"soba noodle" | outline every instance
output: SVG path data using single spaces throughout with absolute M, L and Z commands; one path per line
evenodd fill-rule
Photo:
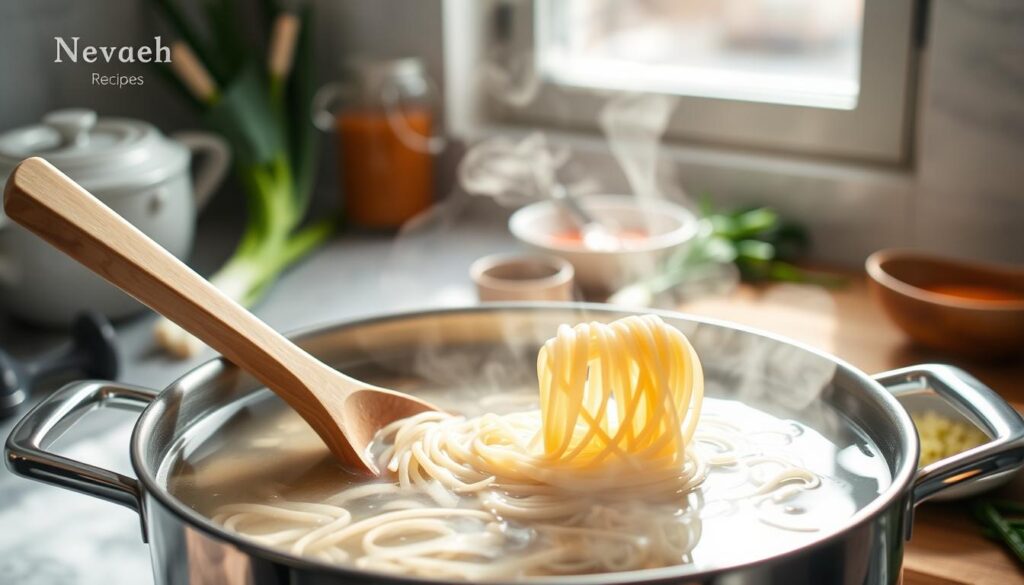
M 561 328 L 539 353 L 540 409 L 503 415 L 489 414 L 468 418 L 430 411 L 393 423 L 379 432 L 372 448 L 389 481 L 350 486 L 318 502 L 277 501 L 222 505 L 214 513 L 213 520 L 265 544 L 287 548 L 290 552 L 363 568 L 448 579 L 485 580 L 547 575 L 610 572 L 685 563 L 701 535 L 703 501 L 698 489 L 713 466 L 746 470 L 743 483 L 715 500 L 730 507 L 743 500 L 757 507 L 768 501 L 766 522 L 785 527 L 770 506 L 818 485 L 819 477 L 781 456 L 769 456 L 747 448 L 742 429 L 709 416 L 698 425 L 703 395 L 703 377 L 697 356 L 683 334 L 652 315 Z

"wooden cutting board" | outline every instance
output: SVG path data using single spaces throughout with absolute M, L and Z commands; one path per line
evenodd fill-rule
M 778 284 L 760 286 L 742 285 L 730 296 L 703 299 L 683 304 L 679 308 L 685 312 L 733 321 L 796 339 L 834 354 L 867 372 L 874 373 L 914 364 L 933 362 L 951 363 L 967 370 L 997 391 L 1020 411 L 1024 413 L 1024 363 L 980 363 L 967 361 L 914 346 L 886 317 L 870 297 L 864 275 L 851 275 L 847 286 L 834 290 L 802 285 Z M 904 561 L 904 585 L 946 584 L 1024 585 L 1024 568 L 1002 545 L 983 536 L 962 502 L 943 504 L 924 504 L 916 510 L 913 539 L 908 544 Z M 994 495 L 1024 502 L 1024 474 L 1018 474 L 1013 482 Z

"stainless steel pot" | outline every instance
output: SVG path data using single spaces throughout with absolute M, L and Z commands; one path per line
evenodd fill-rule
M 1024 420 L 1000 398 L 968 374 L 946 365 L 918 366 L 870 376 L 839 360 L 794 342 L 727 324 L 662 312 L 664 319 L 686 332 L 703 360 L 708 395 L 742 400 L 776 416 L 794 419 L 828 437 L 840 447 L 872 444 L 891 474 L 892 482 L 856 496 L 864 503 L 842 528 L 822 532 L 813 542 L 782 554 L 737 554 L 723 566 L 687 565 L 633 572 L 550 579 L 562 583 L 705 583 L 870 584 L 899 582 L 904 540 L 909 536 L 914 506 L 945 489 L 1019 465 L 1024 457 Z M 70 384 L 48 398 L 18 423 L 6 445 L 8 466 L 19 475 L 89 494 L 129 507 L 140 514 L 143 538 L 149 541 L 157 584 L 250 584 L 393 583 L 418 581 L 329 565 L 254 544 L 210 522 L 175 497 L 166 488 L 167 465 L 176 451 L 242 401 L 275 399 L 255 381 L 224 360 L 213 360 L 190 372 L 161 392 L 99 381 Z M 332 326 L 299 335 L 300 344 L 329 363 L 368 382 L 410 390 L 440 387 L 510 389 L 531 382 L 536 349 L 563 322 L 616 319 L 626 313 L 600 305 L 498 305 L 393 315 Z M 74 461 L 47 451 L 47 447 L 86 411 L 107 406 L 142 410 L 129 446 L 136 479 Z M 918 471 L 918 440 L 910 419 L 893 394 L 919 390 L 927 385 L 988 432 L 991 442 Z

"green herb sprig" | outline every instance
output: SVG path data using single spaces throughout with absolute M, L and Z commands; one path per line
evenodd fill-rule
M 667 259 L 655 275 L 648 279 L 630 285 L 615 294 L 608 300 L 613 303 L 648 305 L 657 297 L 676 288 L 692 279 L 698 279 L 714 272 L 711 268 L 717 265 L 732 264 L 737 267 L 741 279 L 748 282 L 781 282 L 804 283 L 828 287 L 842 286 L 846 279 L 833 275 L 804 269 L 793 264 L 809 250 L 810 239 L 806 229 L 797 223 L 783 219 L 778 212 L 768 207 L 750 207 L 727 212 L 717 211 L 706 198 L 701 204 L 698 234 L 692 244 Z
M 751 207 L 728 212 L 716 211 L 706 198 L 701 205 L 702 220 L 710 229 L 705 228 L 706 237 L 696 243 L 693 258 L 685 257 L 680 260 L 684 263 L 709 259 L 720 262 L 731 262 L 736 265 L 743 280 L 748 282 L 771 281 L 806 283 L 832 287 L 843 284 L 843 279 L 830 275 L 799 268 L 792 263 L 805 255 L 810 246 L 810 238 L 806 229 L 797 223 L 784 219 L 774 210 L 768 207 Z
M 985 528 L 986 534 L 1001 541 L 1016 557 L 1020 563 L 1024 566 L 1024 504 L 1005 500 L 973 500 L 971 504 L 971 510 L 976 520 Z

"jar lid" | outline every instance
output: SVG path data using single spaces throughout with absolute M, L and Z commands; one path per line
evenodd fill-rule
M 139 120 L 120 118 L 98 118 L 96 112 L 86 109 L 64 109 L 45 115 L 41 124 L 16 129 L 0 135 L 0 173 L 7 174 L 19 161 L 32 156 L 43 157 L 71 178 L 87 188 L 96 190 L 144 187 L 161 181 L 173 174 L 179 172 L 188 164 L 189 154 L 183 146 L 167 138 L 151 124 Z
M 390 78 L 403 77 L 417 77 L 425 75 L 424 63 L 419 57 L 408 57 L 387 59 L 360 57 L 356 57 L 349 60 L 348 65 L 349 70 L 357 76 L 365 85 L 377 85 Z

